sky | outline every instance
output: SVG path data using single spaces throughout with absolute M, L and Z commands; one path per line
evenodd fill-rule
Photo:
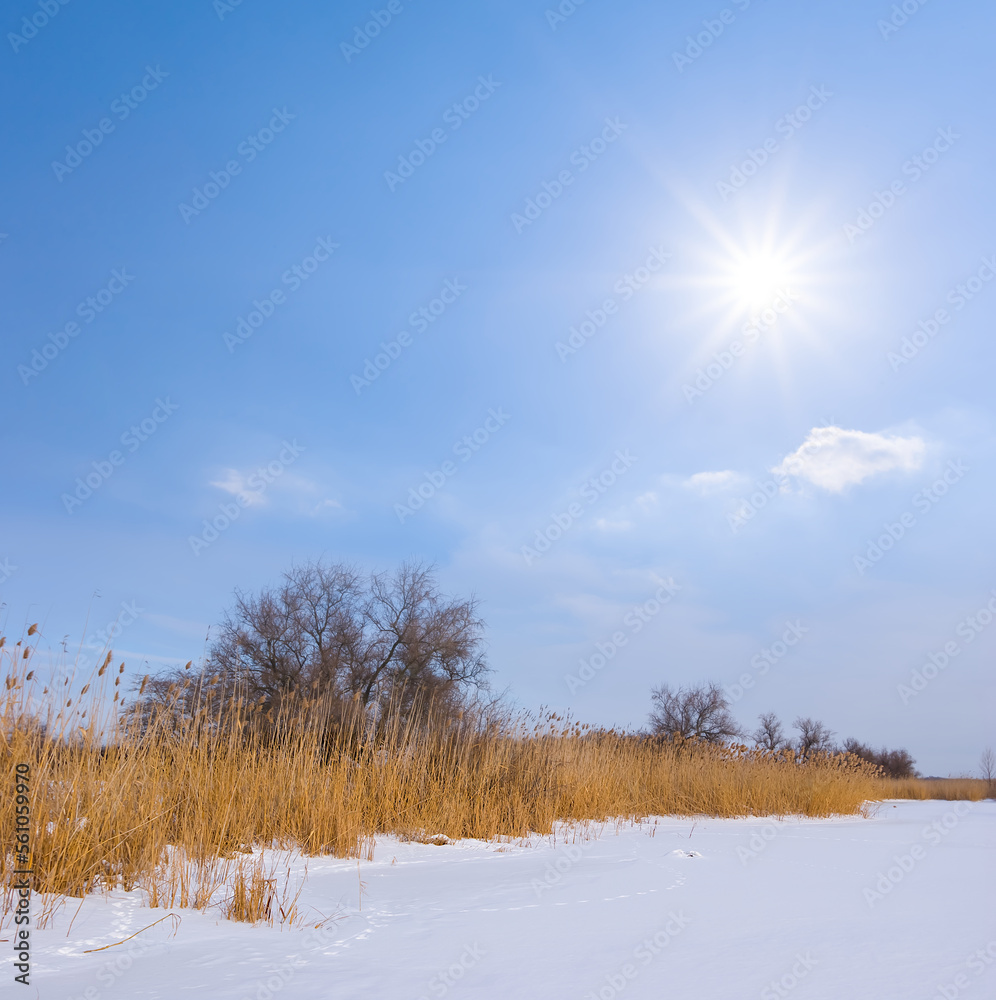
M 644 726 L 654 684 L 720 683 L 746 728 L 763 712 L 820 718 L 842 738 L 910 749 L 924 774 L 970 774 L 993 732 L 995 626 L 992 326 L 996 308 L 992 28 L 991 5 L 753 0 L 675 4 L 508 0 L 460 6 L 401 0 L 378 4 L 186 0 L 162 7 L 18 0 L 4 6 L 0 63 L 5 106 L 0 261 L 4 308 L 0 599 L 8 635 L 40 621 L 42 652 L 95 658 L 108 640 L 133 676 L 201 657 L 234 592 L 272 585 L 290 565 L 319 556 L 380 572 L 411 558 L 435 564 L 444 591 L 480 599 L 495 687 L 531 710 L 543 706 L 603 725 Z

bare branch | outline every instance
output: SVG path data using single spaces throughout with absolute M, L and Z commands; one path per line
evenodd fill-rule
M 725 742 L 740 735 L 740 728 L 730 712 L 726 696 L 718 685 L 712 683 L 695 687 L 671 689 L 669 685 L 660 685 L 652 690 L 653 709 L 650 715 L 652 733 L 669 738 L 695 739 L 716 743 Z

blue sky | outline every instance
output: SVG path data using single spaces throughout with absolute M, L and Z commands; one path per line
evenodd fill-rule
M 996 307 L 992 34 L 996 13 L 985 4 L 791 3 L 482 3 L 458 7 L 417 2 L 359 5 L 182 2 L 158 9 L 16 2 L 4 8 L 2 74 L 6 102 L 0 252 L 4 289 L 2 597 L 8 632 L 41 619 L 46 648 L 98 639 L 117 620 L 114 648 L 134 673 L 200 656 L 234 589 L 268 585 L 294 561 L 322 555 L 384 570 L 411 556 L 437 563 L 444 588 L 482 599 L 496 681 L 527 707 L 546 705 L 601 724 L 642 725 L 653 683 L 721 682 L 745 725 L 763 711 L 821 717 L 841 735 L 910 748 L 926 773 L 970 772 L 993 733 L 994 597 L 992 323 Z

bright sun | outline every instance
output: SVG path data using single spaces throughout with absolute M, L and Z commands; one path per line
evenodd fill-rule
M 817 203 L 788 217 L 778 198 L 774 203 L 742 203 L 733 219 L 722 218 L 694 195 L 677 192 L 692 219 L 694 235 L 689 239 L 687 270 L 670 278 L 670 286 L 682 291 L 681 324 L 694 331 L 689 362 L 692 368 L 712 363 L 736 341 L 751 359 L 739 365 L 745 370 L 749 365 L 772 366 L 786 382 L 790 379 L 791 359 L 800 347 L 820 354 L 831 349 L 824 336 L 825 328 L 842 324 L 838 301 L 829 291 L 844 281 L 852 281 L 849 265 L 840 271 L 841 242 L 825 223 L 825 209 Z
M 730 294 L 742 308 L 753 312 L 764 308 L 769 305 L 779 291 L 785 290 L 791 283 L 791 270 L 784 258 L 772 253 L 762 252 L 739 255 L 729 265 L 728 279 Z

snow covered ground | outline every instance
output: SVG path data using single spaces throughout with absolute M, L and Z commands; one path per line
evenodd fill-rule
M 51 929 L 33 933 L 32 987 L 24 992 L 7 986 L 13 973 L 5 953 L 4 994 L 50 1000 L 201 996 L 251 1000 L 331 998 L 642 998 L 843 1000 L 996 998 L 996 803 L 902 802 L 884 802 L 870 818 L 754 820 L 672 819 L 589 828 L 590 839 L 532 837 L 531 844 L 467 842 L 435 847 L 379 837 L 372 862 L 309 858 L 302 904 L 339 917 L 323 931 L 254 927 L 218 919 L 216 914 L 185 911 L 174 937 L 168 921 L 115 948 L 89 955 L 83 951 L 120 940 L 165 913 L 144 907 L 139 892 L 86 899 L 67 935 L 77 904 L 66 906 Z

